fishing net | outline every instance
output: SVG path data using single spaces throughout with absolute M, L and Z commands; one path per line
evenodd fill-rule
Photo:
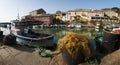
M 61 51 L 63 50 L 61 49 L 66 49 L 70 56 L 71 54 L 72 58 L 77 58 L 80 54 L 80 53 L 84 54 L 85 58 L 86 59 L 90 57 L 90 50 L 88 42 L 89 42 L 87 36 L 82 34 L 78 34 L 73 32 L 68 32 L 67 35 L 58 41 L 58 45 L 56 46 L 58 46 L 58 50 Z

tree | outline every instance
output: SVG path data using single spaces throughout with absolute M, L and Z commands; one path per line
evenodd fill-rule
M 55 24 L 59 25 L 60 24 L 67 24 L 67 23 L 59 19 L 53 18 L 53 24 L 52 22 L 53 26 Z
M 59 19 L 54 18 L 53 20 L 53 24 L 59 24 L 61 20 Z
M 118 7 L 115 7 L 111 8 L 111 10 L 116 12 L 119 13 L 120 11 L 120 9 Z
M 80 17 L 81 16 L 77 15 L 74 17 L 74 21 L 79 22 L 80 21 Z
M 117 17 L 116 16 L 112 16 L 112 19 L 117 19 Z

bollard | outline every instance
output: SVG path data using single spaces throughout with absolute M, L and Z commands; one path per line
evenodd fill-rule
M 78 56 L 76 57 L 78 58 L 74 58 L 70 55 L 66 49 L 67 48 L 63 48 L 62 51 L 62 57 L 64 61 L 67 65 L 78 65 L 80 63 L 84 62 L 85 58 L 84 52 L 81 50 L 83 52 L 79 52 Z
M 6 45 L 11 45 L 16 43 L 16 37 L 12 35 L 6 35 L 3 39 L 3 43 Z
M 3 34 L 3 31 L 0 31 L 0 36 L 4 35 Z

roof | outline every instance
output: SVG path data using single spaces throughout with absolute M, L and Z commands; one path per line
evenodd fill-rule
M 41 9 L 34 10 L 29 13 L 34 12 L 35 12 L 35 11 L 43 13 L 43 12 L 46 13 L 46 12 L 43 8 L 39 8 Z

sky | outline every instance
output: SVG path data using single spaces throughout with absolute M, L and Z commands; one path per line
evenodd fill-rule
M 20 17 L 23 16 L 28 15 L 30 11 L 31 11 L 42 8 L 48 13 L 54 13 L 58 10 L 66 12 L 66 11 L 80 8 L 87 9 L 100 9 L 104 8 L 119 7 L 120 9 L 120 0 L 0 0 L 0 22 L 10 22 L 12 20 L 17 19 L 18 14 L 18 12 Z

